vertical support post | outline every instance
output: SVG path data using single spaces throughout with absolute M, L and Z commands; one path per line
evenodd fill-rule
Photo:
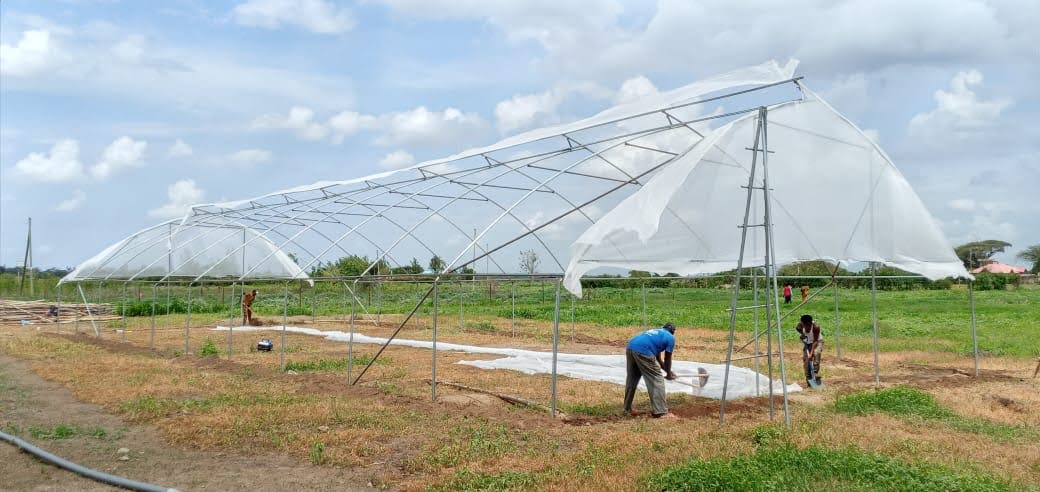
M 233 327 L 235 319 L 235 292 L 236 282 L 231 283 L 231 293 L 230 300 L 231 304 L 229 316 L 228 334 L 227 341 L 227 357 L 230 361 L 232 357 L 233 341 Z
M 841 345 L 840 326 L 839 303 L 838 284 L 838 280 L 832 276 L 832 284 L 834 293 L 835 313 L 835 329 L 836 352 L 837 360 L 841 361 L 842 355 Z
M 438 288 L 439 277 L 434 279 L 433 292 L 432 330 L 432 352 L 431 391 L 431 401 L 436 401 L 437 374 L 436 376 L 437 362 L 438 308 L 439 295 Z
M 99 337 L 101 336 L 101 332 L 98 328 L 98 323 L 94 319 L 94 313 L 90 312 L 90 303 L 86 303 L 86 294 L 83 290 L 83 284 L 76 284 L 76 288 L 79 289 L 79 295 L 83 300 L 83 307 L 86 308 L 86 314 L 90 319 L 90 326 L 94 327 L 94 336 Z M 79 326 L 77 322 L 76 327 L 78 330 Z
M 286 332 L 288 298 L 288 281 L 284 283 L 283 312 L 283 320 L 281 333 L 280 354 L 280 364 L 283 371 L 285 370 L 285 354 Z
M 645 282 L 644 280 L 641 285 L 642 305 L 642 320 L 643 330 L 648 330 L 649 328 L 647 317 L 647 298 Z
M 765 229 L 766 249 L 769 259 L 767 267 L 772 279 L 771 284 L 772 290 L 767 297 L 767 304 L 772 304 L 772 310 L 776 320 L 777 340 L 779 353 L 785 423 L 786 427 L 790 429 L 790 413 L 787 386 L 785 358 L 783 343 L 783 334 L 781 323 L 780 305 L 777 301 L 778 284 L 772 220 L 768 160 L 768 135 L 767 112 L 765 107 L 761 108 L 763 152 L 762 157 L 764 205 L 765 217 Z
M 973 344 L 974 368 L 974 374 L 977 379 L 979 376 L 979 355 L 976 325 L 976 312 L 975 307 L 973 281 L 969 281 L 969 294 L 971 318 L 971 332 Z
M 357 297 L 351 293 L 351 308 L 349 328 L 348 347 L 348 363 L 347 367 L 348 385 L 353 380 L 352 376 L 353 356 L 353 347 L 355 328 Z M 346 287 L 346 282 L 343 283 Z M 357 285 L 355 281 L 355 286 Z
M 382 279 L 377 277 L 377 326 L 381 326 L 382 302 Z
M 57 295 L 57 309 L 55 318 L 56 328 L 56 332 L 61 333 L 61 318 L 62 296 L 62 286 L 60 283 L 56 285 Z
M 878 321 L 876 295 L 876 262 L 870 262 L 871 274 L 871 294 L 872 316 L 873 346 L 875 381 L 875 388 L 880 387 L 880 378 L 878 348 Z
M 516 335 L 516 327 L 515 320 L 516 302 L 515 281 L 510 281 L 511 291 L 511 324 L 512 336 L 515 337 Z
M 150 327 L 149 344 L 149 349 L 154 349 L 155 323 L 156 310 L 157 294 L 157 289 L 158 283 L 154 283 L 153 288 L 152 311 Z
M 575 335 L 575 296 L 569 295 L 571 303 L 570 304 L 570 324 L 571 332 L 570 336 L 572 345 L 574 343 Z
M 760 390 L 759 377 L 760 373 L 759 346 L 759 324 L 758 283 L 757 270 L 752 268 L 753 311 L 754 360 L 755 374 L 755 392 L 756 396 L 760 396 Z
M 126 307 L 127 297 L 126 292 L 127 288 L 127 284 L 125 281 L 123 285 L 121 307 L 122 334 L 121 341 L 125 343 L 126 341 L 127 333 Z
M 756 167 L 760 151 L 759 145 L 763 130 L 764 120 L 764 110 L 760 110 L 752 151 L 753 153 L 746 194 L 745 211 L 741 228 L 741 238 L 730 308 L 729 332 L 721 401 L 720 404 L 719 425 L 723 425 L 724 421 L 728 390 L 728 385 L 734 345 L 736 318 L 744 256 L 754 191 L 754 183 Z M 767 249 L 769 244 L 767 236 Z
M 312 324 L 316 323 L 316 300 L 317 294 L 318 284 L 319 283 L 315 282 L 312 288 Z
M 192 303 L 191 290 L 191 282 L 189 282 L 187 286 L 187 308 L 186 319 L 185 342 L 185 355 L 188 355 L 190 352 L 190 345 L 189 341 L 190 331 L 190 324 Z
M 551 380 L 551 395 L 550 410 L 552 418 L 556 418 L 557 394 L 557 365 L 558 351 L 560 302 L 562 279 L 561 277 L 556 283 L 555 302 L 553 324 L 553 346 L 552 357 Z
M 460 331 L 465 331 L 464 310 L 464 299 L 465 291 L 464 286 L 461 279 L 459 285 L 459 327 Z

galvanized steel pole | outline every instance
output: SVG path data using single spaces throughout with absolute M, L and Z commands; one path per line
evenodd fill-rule
M 437 359 L 438 309 L 438 299 L 439 301 L 438 284 L 439 278 L 435 278 L 433 288 L 433 301 L 432 324 L 432 358 L 431 362 L 432 366 L 431 385 L 431 400 L 436 402 L 437 370 Z
M 875 388 L 880 387 L 879 357 L 878 354 L 878 321 L 876 295 L 876 263 L 871 261 L 871 284 L 872 316 L 873 345 L 874 361 L 875 383 Z
M 553 344 L 552 357 L 551 380 L 551 400 L 550 409 L 551 415 L 554 419 L 556 415 L 557 393 L 557 368 L 559 329 L 560 297 L 561 293 L 562 278 L 556 282 L 555 302 L 553 324 Z

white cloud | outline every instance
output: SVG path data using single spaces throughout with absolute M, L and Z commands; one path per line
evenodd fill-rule
M 536 122 L 540 124 L 552 123 L 556 116 L 556 108 L 562 101 L 563 95 L 557 91 L 550 90 L 542 93 L 519 95 L 515 95 L 510 99 L 499 102 L 494 109 L 498 128 L 503 132 L 509 132 L 516 129 L 530 126 Z
M 344 111 L 329 118 L 328 124 L 333 134 L 333 141 L 338 144 L 342 142 L 346 136 L 350 136 L 360 131 L 375 128 L 377 125 L 376 117 L 370 115 L 366 115 L 351 111 Z
M 964 137 L 976 135 L 981 130 L 992 125 L 1004 109 L 1010 105 L 1011 101 L 1007 99 L 981 100 L 972 88 L 982 85 L 983 75 L 975 69 L 957 73 L 950 82 L 952 91 L 938 90 L 933 94 L 937 105 L 935 109 L 927 113 L 919 113 L 911 119 L 910 128 L 911 134 L 928 135 L 939 135 L 946 133 Z
M 55 211 L 62 212 L 70 212 L 79 209 L 86 200 L 86 195 L 82 190 L 76 189 L 73 193 L 71 197 L 59 203 L 54 209 Z
M 142 35 L 136 34 L 128 36 L 112 47 L 111 52 L 119 60 L 129 63 L 139 63 L 143 58 L 145 51 L 145 39 Z
M 475 136 L 485 132 L 486 123 L 475 113 L 465 113 L 457 109 L 449 107 L 443 111 L 430 111 L 424 105 L 408 111 L 390 113 L 379 117 L 383 134 L 376 139 L 376 143 L 382 145 L 428 145 L 435 146 L 453 144 L 457 146 L 462 142 L 471 141 Z
M 655 94 L 659 92 L 656 86 L 645 76 L 640 75 L 625 80 L 613 98 L 617 104 L 622 104 L 634 101 L 640 98 Z
M 948 205 L 951 209 L 970 212 L 976 209 L 976 204 L 973 199 L 965 198 L 960 198 L 949 201 Z
M 574 95 L 580 95 L 601 99 L 611 97 L 610 91 L 592 83 L 584 83 L 578 84 L 568 83 L 559 85 L 544 92 L 520 95 L 515 95 L 510 99 L 499 102 L 495 108 L 495 113 L 498 129 L 504 133 L 523 128 L 539 125 L 543 126 L 559 122 L 558 107 Z
M 706 0 L 659 0 L 649 9 L 646 3 L 625 4 L 612 0 L 565 2 L 550 0 L 502 0 L 493 2 L 444 0 L 382 0 L 401 13 L 423 18 L 479 19 L 501 30 L 510 42 L 536 42 L 546 53 L 539 64 L 573 75 L 609 74 L 620 75 L 642 72 L 676 71 L 680 67 L 696 67 L 704 74 L 774 58 L 785 59 L 790 56 L 802 59 L 806 67 L 826 67 L 815 72 L 846 73 L 904 64 L 930 64 L 971 63 L 994 60 L 1018 54 L 1035 58 L 1036 30 L 1027 19 L 1037 19 L 1035 2 L 988 2 L 976 0 L 851 0 L 840 2 L 797 2 Z
M 244 149 L 233 153 L 228 156 L 227 159 L 237 164 L 248 166 L 270 162 L 274 156 L 271 151 L 260 149 Z
M 168 148 L 166 155 L 166 159 L 173 159 L 185 157 L 189 157 L 193 155 L 193 147 L 180 139 L 178 139 Z
M 147 141 L 136 141 L 125 135 L 115 140 L 104 150 L 100 161 L 91 168 L 91 174 L 94 179 L 102 181 L 107 179 L 116 173 L 124 169 L 143 166 L 142 158 L 147 147 Z
M 326 126 L 314 121 L 314 110 L 304 106 L 293 106 L 286 115 L 274 114 L 269 113 L 261 116 L 254 120 L 251 126 L 255 129 L 291 129 L 301 138 L 312 141 L 324 139 L 330 132 Z
M 283 25 L 293 25 L 320 34 L 340 34 L 351 30 L 356 24 L 349 8 L 338 7 L 333 3 L 321 0 L 250 0 L 236 6 L 231 14 L 236 22 L 243 25 L 273 29 L 279 28 Z
M 188 210 L 191 205 L 201 203 L 205 194 L 203 190 L 197 187 L 194 180 L 188 179 L 179 180 L 172 184 L 167 189 L 167 193 L 169 202 L 156 209 L 149 210 L 148 215 L 152 217 L 169 219 L 183 216 Z
M 407 167 L 415 163 L 415 159 L 413 155 L 403 150 L 397 150 L 386 155 L 379 163 L 379 167 L 386 169 L 399 169 Z
M 65 139 L 54 144 L 49 153 L 32 153 L 15 164 L 15 173 L 31 181 L 47 183 L 61 183 L 77 181 L 81 181 L 85 179 L 84 167 L 79 160 L 79 146 L 77 141 L 70 139 Z
M 822 93 L 823 98 L 841 113 L 855 117 L 864 111 L 868 105 L 868 91 L 869 83 L 863 72 L 836 79 L 827 91 Z
M 37 74 L 44 71 L 55 62 L 55 49 L 51 42 L 50 33 L 45 30 L 29 30 L 22 33 L 22 37 L 16 45 L 0 44 L 0 74 L 12 76 L 28 76 Z

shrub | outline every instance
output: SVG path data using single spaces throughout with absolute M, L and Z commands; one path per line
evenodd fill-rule
M 199 355 L 204 356 L 215 356 L 219 355 L 219 351 L 216 346 L 214 342 L 211 338 L 206 338 L 202 346 L 199 351 Z

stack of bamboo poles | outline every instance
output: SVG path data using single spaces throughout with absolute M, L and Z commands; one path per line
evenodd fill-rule
M 50 314 L 52 306 L 58 308 L 57 303 L 47 302 L 42 300 L 30 301 L 4 300 L 0 299 L 0 323 L 18 322 L 27 321 L 34 324 L 59 322 L 57 318 Z M 78 318 L 84 320 L 89 319 L 92 314 L 95 321 L 106 321 L 120 319 L 119 315 L 112 313 L 112 306 L 108 304 L 89 304 L 89 315 L 87 305 L 62 303 L 59 311 L 61 323 L 72 322 Z

